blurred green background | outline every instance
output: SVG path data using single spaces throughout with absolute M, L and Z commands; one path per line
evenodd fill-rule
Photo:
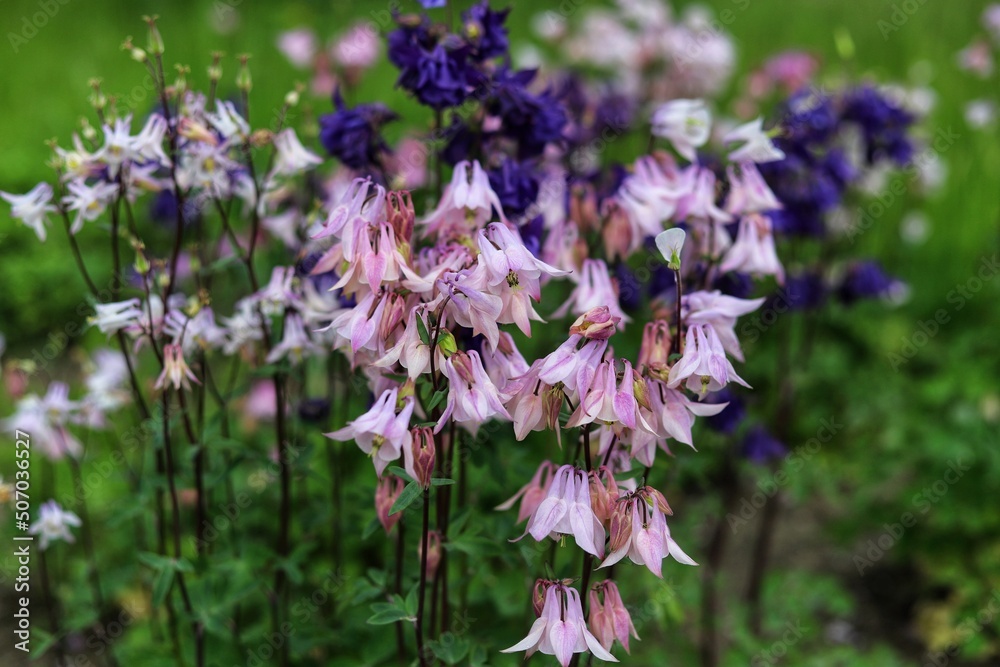
M 785 488 L 791 509 L 782 518 L 774 555 L 776 571 L 767 582 L 765 630 L 780 638 L 786 623 L 806 618 L 807 637 L 789 648 L 783 664 L 863 664 L 847 645 L 863 648 L 872 665 L 903 664 L 956 642 L 955 627 L 981 609 L 1000 588 L 1000 513 L 994 492 L 1000 487 L 1000 276 L 969 284 L 986 259 L 996 257 L 1000 235 L 1000 153 L 995 126 L 976 130 L 965 124 L 963 107 L 970 99 L 994 96 L 999 88 L 958 69 L 955 56 L 977 33 L 984 2 L 716 0 L 700 3 L 715 12 L 732 11 L 734 19 L 727 27 L 738 47 L 737 75 L 725 99 L 738 93 L 739 77 L 779 50 L 802 47 L 822 58 L 822 79 L 832 83 L 864 79 L 930 87 L 937 100 L 921 131 L 928 138 L 940 131 L 957 133 L 959 139 L 940 156 L 946 167 L 945 181 L 935 195 L 898 197 L 871 230 L 859 237 L 856 253 L 876 257 L 911 287 L 908 300 L 892 309 L 879 304 L 832 308 L 809 367 L 795 369 L 800 409 L 792 448 L 811 438 L 820 419 L 834 415 L 845 427 Z M 55 137 L 65 146 L 80 117 L 88 114 L 88 79 L 99 75 L 106 91 L 128 97 L 145 72 L 117 48 L 128 34 L 143 40 L 142 14 L 159 14 L 170 61 L 190 64 L 194 83 L 201 86 L 211 51 L 225 51 L 225 78 L 235 76 L 234 55 L 252 52 L 253 103 L 260 114 L 277 107 L 293 83 L 308 76 L 292 68 L 274 46 L 279 31 L 309 25 L 323 37 L 343 32 L 356 20 L 384 21 L 391 6 L 381 2 L 143 1 L 131 2 L 0 0 L 5 38 L 0 46 L 0 190 L 22 193 L 49 176 L 45 141 Z M 73 319 L 83 291 L 61 232 L 55 225 L 46 244 L 8 218 L 9 208 L 0 205 L 0 324 L 13 356 L 30 357 L 57 323 Z M 971 470 L 934 501 L 930 512 L 861 577 L 854 558 L 917 504 L 916 498 L 958 459 Z M 384 61 L 359 85 L 357 99 L 382 101 L 413 119 L 421 114 L 393 84 L 396 73 Z M 665 617 L 683 625 L 697 607 L 696 576 L 683 571 L 666 585 Z M 513 44 L 536 39 L 529 27 L 533 14 L 544 9 L 597 5 L 540 0 L 516 3 L 509 22 Z M 690 534 L 719 509 L 716 497 L 695 495 L 678 503 L 677 533 Z M 727 664 L 743 664 L 771 645 L 734 625 Z M 967 660 L 997 655 L 996 620 L 962 647 Z M 930 231 L 921 242 L 904 241 L 901 224 L 912 214 L 925 218 Z M 734 572 L 742 569 L 751 547 L 749 530 L 740 532 L 729 557 Z M 916 333 L 943 308 L 949 320 L 923 343 Z M 777 338 L 768 333 L 747 354 L 773 356 Z M 894 368 L 890 355 L 900 353 L 907 342 L 918 342 L 913 356 Z M 699 456 L 684 456 L 688 477 L 699 478 Z M 57 7 L 36 31 L 26 28 L 45 7 Z M 678 646 L 678 664 L 691 664 L 690 646 Z M 948 296 L 964 285 L 970 292 L 959 304 Z M 329 103 L 315 99 L 308 106 L 323 114 Z M 834 637 L 838 628 L 855 638 L 847 642 Z M 735 605 L 722 613 L 735 617 L 742 612 Z M 663 644 L 674 645 L 668 628 Z

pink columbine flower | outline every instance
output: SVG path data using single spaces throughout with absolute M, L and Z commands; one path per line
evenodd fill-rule
M 291 313 L 285 319 L 282 341 L 274 347 L 266 358 L 267 363 L 274 363 L 281 359 L 287 358 L 294 364 L 299 364 L 305 357 L 319 355 L 323 351 L 317 344 L 312 341 L 306 332 L 301 316 L 296 313 Z
M 490 185 L 488 177 L 478 161 L 462 161 L 455 165 L 451 183 L 446 187 L 438 206 L 434 212 L 424 220 L 430 232 L 445 235 L 455 232 L 468 232 L 480 227 L 491 218 L 495 209 L 501 221 L 506 221 L 499 198 Z
M 701 324 L 710 324 L 717 334 L 725 351 L 739 361 L 745 361 L 735 329 L 737 319 L 758 309 L 764 302 L 766 298 L 750 299 L 742 299 L 722 294 L 719 290 L 690 292 L 682 296 L 683 320 L 690 325 Z
M 508 397 L 500 392 L 487 375 L 478 352 L 472 350 L 467 353 L 459 351 L 451 355 L 445 362 L 441 370 L 449 382 L 449 390 L 445 409 L 434 429 L 435 434 L 440 432 L 450 419 L 474 431 L 481 425 L 492 418 L 501 417 L 509 420 L 510 416 L 503 404 Z
M 38 520 L 32 523 L 28 532 L 32 535 L 40 536 L 40 549 L 44 551 L 54 541 L 62 540 L 71 543 L 75 542 L 75 538 L 70 531 L 70 527 L 78 527 L 82 524 L 80 518 L 73 512 L 64 510 L 55 500 L 49 500 L 40 507 Z
M 520 498 L 520 504 L 516 523 L 521 523 L 534 514 L 540 503 L 544 500 L 553 477 L 553 472 L 556 468 L 554 464 L 549 461 L 543 461 L 529 482 L 520 488 L 515 495 L 495 508 L 500 511 L 510 509 Z
M 635 373 L 628 359 L 623 361 L 624 367 L 620 381 L 618 382 L 614 359 L 608 359 L 599 365 L 590 386 L 586 390 L 579 388 L 581 395 L 577 408 L 567 423 L 567 427 L 577 427 L 597 421 L 606 424 L 618 423 L 630 429 L 637 429 L 637 419 L 640 426 L 647 430 L 652 430 L 639 413 L 635 393 L 635 384 L 643 382 L 640 376 Z
M 763 163 L 785 159 L 785 153 L 777 148 L 763 129 L 763 118 L 759 117 L 753 121 L 742 125 L 727 133 L 723 138 L 724 143 L 735 143 L 744 142 L 741 147 L 729 153 L 728 158 L 731 162 L 743 163 L 748 162 Z
M 506 392 L 506 388 L 511 381 L 522 376 L 529 371 L 529 367 L 510 334 L 506 332 L 500 332 L 497 347 L 494 351 L 485 346 L 481 353 L 482 362 L 490 379 L 496 387 Z
M 2 198 L 12 206 L 11 217 L 19 220 L 34 231 L 40 241 L 45 242 L 47 233 L 46 227 L 48 214 L 57 210 L 51 203 L 53 192 L 52 187 L 47 183 L 38 183 L 30 192 L 23 195 L 16 195 L 5 192 L 0 192 L 0 198 Z
M 552 317 L 560 318 L 571 312 L 575 315 L 580 315 L 600 306 L 607 306 L 611 314 L 615 317 L 620 318 L 620 329 L 624 331 L 624 324 L 631 321 L 621 308 L 619 304 L 619 298 L 606 263 L 602 260 L 586 259 L 583 263 L 579 282 L 565 303 L 554 313 Z
M 580 595 L 576 590 L 559 581 L 544 581 L 535 587 L 544 590 L 544 602 L 539 616 L 533 624 L 527 636 L 515 645 L 501 651 L 507 654 L 526 650 L 526 655 L 530 656 L 536 651 L 556 657 L 562 667 L 568 667 L 574 653 L 584 653 L 589 649 L 595 657 L 608 662 L 618 662 L 616 658 L 605 649 L 587 627 L 584 619 Z
M 360 23 L 350 28 L 347 33 L 338 38 L 332 49 L 332 54 L 336 62 L 341 66 L 345 68 L 362 70 L 371 67 L 377 60 L 380 48 L 380 42 L 377 31 L 372 24 Z
M 609 651 L 615 639 L 620 642 L 626 653 L 630 653 L 629 644 L 630 635 L 638 640 L 639 638 L 629 613 L 622 600 L 616 583 L 612 580 L 608 579 L 594 586 L 589 593 L 590 600 L 588 625 L 592 632 L 604 648 Z
M 385 390 L 370 410 L 343 428 L 325 435 L 333 440 L 342 441 L 354 440 L 360 449 L 372 458 L 379 478 L 387 466 L 400 457 L 403 448 L 411 446 L 412 438 L 409 428 L 409 421 L 414 409 L 413 397 L 406 397 L 398 414 L 396 413 L 397 405 L 398 389 Z
M 687 169 L 694 177 L 692 189 L 678 202 L 676 217 L 680 219 L 693 219 L 712 222 L 727 222 L 731 221 L 731 216 L 716 205 L 716 178 L 713 172 L 708 168 L 692 165 Z
M 18 429 L 32 434 L 37 440 L 40 451 L 53 461 L 61 460 L 65 456 L 79 457 L 83 450 L 81 443 L 67 428 L 68 423 L 79 423 L 79 410 L 82 404 L 69 400 L 69 386 L 60 382 L 51 382 L 43 398 L 31 393 L 18 401 L 14 414 L 0 421 L 0 431 L 13 433 Z
M 672 512 L 662 494 L 648 486 L 624 496 L 618 500 L 611 522 L 609 548 L 611 552 L 599 567 L 604 568 L 620 561 L 627 555 L 633 563 L 645 566 L 658 577 L 662 578 L 662 561 L 667 555 L 684 564 L 697 565 L 677 544 L 671 537 L 665 517 Z
M 784 284 L 784 270 L 776 254 L 771 218 L 758 214 L 749 214 L 740 219 L 737 238 L 724 257 L 719 268 L 720 272 L 739 271 L 756 275 L 773 275 L 779 284 Z
M 693 163 L 696 158 L 695 149 L 705 144 L 710 136 L 711 124 L 711 115 L 704 101 L 699 99 L 674 99 L 660 106 L 653 114 L 651 121 L 653 134 L 668 139 L 678 153 Z
M 352 238 L 355 225 L 354 221 L 361 219 L 367 224 L 375 221 L 384 206 L 385 194 L 384 188 L 372 183 L 370 179 L 357 178 L 349 186 L 338 203 L 331 210 L 322 229 L 311 238 L 318 239 L 330 236 Z M 369 198 L 369 191 L 374 184 L 376 191 L 375 197 Z M 345 227 L 349 227 L 349 233 L 344 234 Z
M 201 384 L 187 364 L 183 352 L 182 346 L 178 344 L 168 344 L 163 346 L 163 369 L 154 386 L 155 389 L 163 389 L 169 382 L 176 392 L 182 388 L 190 390 L 190 381 Z
M 561 447 L 561 430 L 558 426 L 559 412 L 565 399 L 562 388 L 555 388 L 540 380 L 539 375 L 543 360 L 537 360 L 522 376 L 512 379 L 502 390 L 512 398 L 505 404 L 512 418 L 516 440 L 521 441 L 532 431 L 540 431 L 548 428 L 555 431 L 557 440 Z
M 605 528 L 592 510 L 588 473 L 569 465 L 564 465 L 555 472 L 545 498 L 539 505 L 528 522 L 525 534 L 529 534 L 537 541 L 541 541 L 548 537 L 558 540 L 563 535 L 572 535 L 578 547 L 599 558 L 604 558 Z
M 671 369 L 668 378 L 668 387 L 675 388 L 684 383 L 689 390 L 703 397 L 710 391 L 717 391 L 732 381 L 749 388 L 748 384 L 736 374 L 713 327 L 706 325 L 690 325 L 687 331 L 684 351 L 682 356 Z
M 458 325 L 472 329 L 474 335 L 481 335 L 485 337 L 491 349 L 495 349 L 499 341 L 499 330 L 498 323 L 504 306 L 502 298 L 487 292 L 482 273 L 466 269 L 462 271 L 446 273 L 438 282 L 439 288 L 444 292 L 450 294 L 447 311 Z
M 733 165 L 727 166 L 727 173 L 730 186 L 730 192 L 726 201 L 725 210 L 729 213 L 737 216 L 752 213 L 760 213 L 783 208 L 782 205 L 765 181 L 754 163 L 750 162 L 740 164 L 738 173 Z
M 311 29 L 301 28 L 284 32 L 279 35 L 277 43 L 278 48 L 294 66 L 302 68 L 310 66 L 317 51 L 317 39 L 315 34 Z
M 573 334 L 553 352 L 543 358 L 538 377 L 542 382 L 552 386 L 562 383 L 572 391 L 585 391 L 590 386 L 597 368 L 608 346 L 608 340 L 597 338 L 588 340 L 578 334 Z

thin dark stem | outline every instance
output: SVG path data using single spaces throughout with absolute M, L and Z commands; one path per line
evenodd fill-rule
M 725 452 L 720 479 L 720 485 L 723 491 L 723 509 L 717 520 L 706 551 L 706 561 L 701 572 L 702 577 L 701 614 L 701 634 L 699 640 L 699 653 L 702 667 L 714 667 L 719 664 L 719 643 L 716 626 L 719 614 L 719 607 L 716 584 L 729 536 L 729 532 L 725 518 L 738 502 L 739 490 L 738 477 L 732 463 L 731 453 Z
M 68 213 L 61 205 L 59 208 L 68 240 L 76 263 L 80 273 L 86 283 L 89 290 L 94 297 L 100 301 L 99 291 L 88 272 L 78 245 L 74 236 L 71 230 L 71 224 L 69 220 Z
M 405 546 L 404 521 L 400 520 L 397 524 L 397 536 L 395 554 L 396 565 L 395 570 L 395 590 L 396 594 L 402 596 L 403 592 L 403 578 L 405 555 Z M 403 623 L 395 623 L 395 630 L 398 658 L 401 665 L 407 664 Z
M 274 374 L 274 384 L 276 407 L 276 430 L 279 446 L 279 469 L 281 493 L 280 508 L 280 529 L 278 551 L 279 558 L 284 561 L 290 553 L 290 534 L 292 507 L 292 487 L 290 462 L 291 454 L 286 432 L 285 397 L 285 378 L 281 372 Z M 274 616 L 282 620 L 287 616 L 288 588 L 286 565 L 283 561 L 279 566 L 275 575 L 275 587 L 276 605 L 281 611 Z M 284 642 L 279 651 L 279 664 L 283 667 L 288 667 L 288 642 Z M 280 622 L 276 631 L 280 629 Z
M 419 664 L 423 667 L 427 667 L 427 661 L 424 648 L 423 630 L 426 581 L 426 573 L 428 553 L 429 519 L 429 490 L 425 489 L 423 493 L 421 551 L 418 596 L 418 611 L 415 626 L 416 641 Z
M 682 285 L 681 274 L 679 270 L 674 271 L 676 291 L 675 317 L 676 323 L 676 335 L 672 342 L 672 353 L 683 353 L 682 314 Z
M 172 527 L 174 557 L 179 560 L 182 556 L 180 509 L 176 486 L 174 461 L 171 443 L 169 425 L 169 407 L 168 392 L 164 391 L 162 395 L 163 425 L 163 437 L 167 480 L 173 518 Z M 188 592 L 183 571 L 176 571 L 175 579 L 187 613 L 192 619 L 192 628 L 195 640 L 196 658 L 196 665 L 200 667 L 204 666 L 204 634 L 202 624 L 194 618 L 194 611 L 190 596 Z

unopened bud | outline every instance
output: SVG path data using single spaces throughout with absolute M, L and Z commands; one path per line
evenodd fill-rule
M 251 134 L 250 141 L 251 145 L 258 147 L 266 146 L 272 143 L 274 135 L 270 130 L 264 129 L 258 129 Z
M 390 191 L 386 196 L 388 221 L 392 227 L 398 243 L 409 243 L 413 230 L 415 218 L 415 209 L 409 191 L 401 190 L 397 191 Z
M 569 329 L 569 333 L 583 336 L 588 339 L 606 340 L 614 334 L 616 325 L 620 322 L 620 317 L 611 314 L 608 306 L 598 306 L 587 311 L 578 318 Z
M 665 380 L 666 375 L 669 371 L 669 356 L 672 342 L 672 338 L 668 322 L 662 319 L 645 324 L 638 360 L 638 365 L 645 368 L 652 376 Z
M 430 488 L 436 462 L 436 451 L 433 431 L 431 427 L 417 427 L 411 430 L 411 445 L 404 448 L 404 466 L 407 473 L 425 489 Z
M 143 17 L 148 26 L 148 42 L 147 51 L 152 54 L 157 55 L 162 55 L 165 50 L 164 43 L 156 24 L 158 16 L 147 16 Z
M 405 299 L 400 295 L 396 293 L 390 293 L 387 298 L 387 303 L 383 311 L 381 319 L 379 323 L 378 334 L 381 341 L 388 341 L 393 332 L 402 322 L 406 314 L 405 309 Z
M 289 91 L 284 98 L 284 103 L 289 107 L 293 107 L 297 106 L 300 100 L 300 95 L 298 91 Z
M 389 514 L 391 508 L 402 492 L 405 486 L 402 479 L 388 475 L 381 479 L 376 490 L 375 499 L 375 504 L 378 518 L 387 534 L 391 531 L 392 527 L 399 521 L 404 513 L 398 512 L 393 515 Z
M 437 571 L 438 566 L 440 562 L 442 553 L 441 534 L 436 530 L 428 531 L 427 538 L 428 551 L 426 561 L 426 575 L 427 579 L 433 579 Z M 418 558 L 422 559 L 423 541 L 418 541 Z
M 241 66 L 236 79 L 237 88 L 242 92 L 249 93 L 252 88 L 252 80 L 250 70 L 248 66 L 249 55 L 241 55 L 239 58 Z
M 445 358 L 449 358 L 458 352 L 457 342 L 453 334 L 449 331 L 443 331 L 439 333 L 438 342 L 438 348 L 445 357 Z

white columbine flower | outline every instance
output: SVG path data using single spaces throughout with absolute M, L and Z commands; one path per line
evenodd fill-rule
M 56 501 L 50 500 L 41 506 L 38 520 L 33 522 L 28 532 L 32 535 L 40 535 L 40 549 L 45 550 L 52 541 L 61 540 L 71 543 L 75 542 L 75 538 L 70 531 L 70 527 L 77 527 L 81 526 L 81 520 L 75 513 L 63 510 Z
M 246 120 L 242 118 L 232 102 L 224 101 L 217 101 L 217 111 L 215 114 L 209 113 L 204 114 L 211 124 L 228 140 L 235 138 L 246 138 L 250 133 L 250 127 Z
M 70 193 L 62 199 L 69 211 L 77 211 L 71 227 L 71 233 L 75 235 L 81 230 L 85 221 L 89 222 L 97 219 L 104 211 L 108 202 L 117 194 L 118 186 L 112 183 L 104 182 L 97 183 L 93 186 L 89 186 L 81 180 L 75 180 L 68 183 L 67 187 Z
M 144 313 L 140 307 L 140 301 L 137 297 L 123 301 L 100 304 L 95 304 L 96 315 L 89 319 L 90 324 L 98 327 L 101 332 L 109 335 L 137 324 Z
M 696 157 L 695 148 L 704 145 L 710 136 L 711 116 L 703 100 L 675 99 L 662 105 L 654 113 L 651 120 L 653 134 L 668 139 L 680 155 L 693 162 Z
M 46 226 L 48 213 L 56 211 L 56 207 L 51 204 L 53 191 L 49 183 L 38 183 L 30 192 L 23 195 L 16 195 L 5 192 L 0 192 L 0 196 L 12 206 L 11 216 L 19 220 L 35 232 L 41 242 L 46 240 Z
M 761 116 L 753 121 L 742 125 L 727 133 L 723 138 L 724 143 L 731 143 L 744 142 L 742 146 L 729 154 L 728 159 L 733 162 L 750 162 L 763 163 L 785 159 L 785 154 L 772 143 L 771 139 L 763 130 L 763 120 Z
M 291 176 L 322 163 L 322 159 L 304 148 L 293 129 L 288 128 L 275 135 L 274 142 L 277 154 L 274 169 L 275 174 Z

